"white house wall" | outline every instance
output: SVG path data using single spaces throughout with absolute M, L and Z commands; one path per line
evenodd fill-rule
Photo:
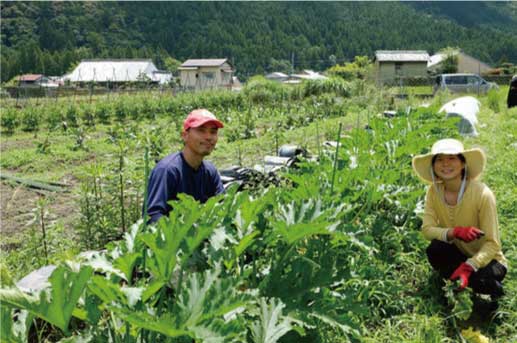
M 376 62 L 377 66 L 377 78 L 380 83 L 392 82 L 399 77 L 423 77 L 427 76 L 427 62 L 397 62 L 401 64 L 399 72 L 396 71 L 396 62 Z
M 470 56 L 463 53 L 458 54 L 458 73 L 469 73 L 482 74 L 488 72 L 491 68 L 490 66 Z
M 231 73 L 226 73 L 221 71 L 221 69 L 231 69 L 231 67 L 226 63 L 221 66 L 213 67 L 200 67 L 194 70 L 190 69 L 180 71 L 180 81 L 182 86 L 188 88 L 201 89 L 223 87 L 229 86 L 231 83 Z M 213 75 L 210 78 L 208 74 Z

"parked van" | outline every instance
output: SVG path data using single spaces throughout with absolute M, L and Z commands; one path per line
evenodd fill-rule
M 478 75 L 474 74 L 441 74 L 436 77 L 434 87 L 434 92 L 441 90 L 447 89 L 453 93 L 477 93 L 486 94 L 489 90 L 494 88 L 496 89 L 499 87 L 494 83 L 488 82 L 482 78 Z

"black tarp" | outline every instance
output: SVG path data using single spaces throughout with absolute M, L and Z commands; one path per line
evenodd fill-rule
M 517 75 L 514 75 L 510 83 L 510 86 L 507 101 L 508 108 L 511 108 L 517 106 Z

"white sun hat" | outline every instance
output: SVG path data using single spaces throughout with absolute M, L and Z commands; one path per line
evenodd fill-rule
M 486 158 L 484 153 L 481 149 L 476 148 L 465 150 L 462 142 L 455 139 L 443 139 L 434 143 L 431 149 L 431 152 L 427 154 L 415 156 L 412 161 L 413 168 L 416 173 L 424 182 L 433 183 L 434 179 L 434 175 L 432 173 L 432 160 L 435 155 L 441 154 L 456 155 L 461 154 L 465 157 L 467 174 L 469 179 L 476 179 L 482 172 L 486 163 Z

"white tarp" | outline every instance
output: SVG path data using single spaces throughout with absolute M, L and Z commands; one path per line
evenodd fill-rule
M 16 283 L 16 286 L 21 290 L 28 293 L 33 292 L 38 292 L 44 289 L 50 285 L 48 281 L 49 277 L 56 268 L 56 265 L 48 265 L 34 271 L 27 275 Z
M 83 60 L 72 72 L 63 78 L 72 82 L 132 82 L 143 81 L 162 82 L 160 81 L 168 82 L 168 75 L 159 71 L 151 60 Z
M 471 96 L 465 96 L 453 100 L 449 102 L 442 106 L 438 113 L 444 112 L 446 114 L 446 118 L 453 117 L 459 117 L 461 118 L 458 124 L 459 133 L 466 136 L 477 136 L 478 134 L 475 126 L 476 126 L 478 122 L 477 118 L 480 108 L 480 102 L 475 98 Z

